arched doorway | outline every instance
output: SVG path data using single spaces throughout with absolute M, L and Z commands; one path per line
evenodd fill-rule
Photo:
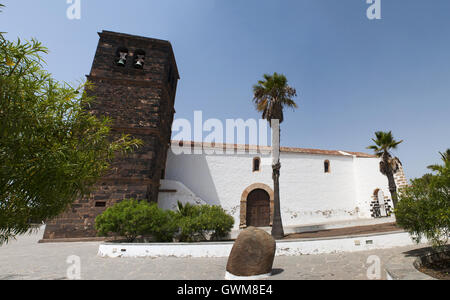
M 262 213 L 263 215 L 267 213 L 267 195 L 269 195 L 269 224 L 267 225 L 267 219 L 263 219 L 267 217 L 260 217 L 265 222 L 262 222 L 263 226 L 272 226 L 273 218 L 274 196 L 272 188 L 266 184 L 262 183 L 254 183 L 245 189 L 241 197 L 241 206 L 240 221 L 239 228 L 245 228 L 249 226 L 255 226 L 247 221 L 247 217 L 254 218 L 255 214 L 257 219 L 259 214 L 257 208 L 251 208 L 260 206 L 265 207 Z M 247 207 L 254 211 L 247 214 Z M 257 200 L 256 202 L 252 201 L 254 199 L 264 199 L 260 202 Z M 256 192 L 250 196 L 251 193 L 257 190 L 262 190 L 262 191 Z M 248 203 L 248 199 L 251 203 Z M 263 191 L 265 194 L 262 194 Z
M 266 227 L 270 226 L 270 196 L 265 190 L 261 189 L 254 189 L 247 197 L 247 209 L 246 220 L 247 226 L 262 227 Z
M 392 213 L 392 208 L 391 204 L 390 204 L 392 200 L 385 196 L 384 192 L 381 189 L 377 188 L 374 192 L 372 196 L 372 200 L 370 204 L 371 208 L 370 210 L 372 214 L 371 213 L 371 217 L 376 218 L 389 217 Z
M 379 204 L 380 214 L 381 217 L 387 217 L 386 207 L 384 194 L 382 190 L 381 189 L 377 191 L 376 197 L 377 199 Z

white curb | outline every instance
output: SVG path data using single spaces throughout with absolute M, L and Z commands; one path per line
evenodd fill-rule
M 415 243 L 406 232 L 395 232 L 393 233 L 378 234 L 344 237 L 313 239 L 306 239 L 277 241 L 277 245 L 276 256 L 291 256 L 348 252 L 354 252 L 378 249 L 384 249 L 414 245 Z M 192 257 L 196 258 L 211 257 L 228 257 L 233 246 L 233 242 L 212 242 L 208 243 L 190 243 L 138 244 L 104 243 L 99 246 L 98 255 L 104 257 L 116 258 L 121 257 L 181 257 Z

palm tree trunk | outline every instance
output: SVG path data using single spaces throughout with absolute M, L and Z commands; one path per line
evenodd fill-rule
M 390 171 L 387 175 L 388 179 L 389 187 L 390 192 L 393 203 L 394 208 L 398 207 L 397 206 L 398 201 L 396 184 L 395 181 L 394 176 L 392 171 Z
M 384 152 L 382 157 L 383 159 L 385 171 L 385 175 L 387 176 L 388 180 L 389 189 L 391 196 L 394 208 L 398 207 L 397 206 L 398 199 L 397 194 L 397 187 L 395 181 L 394 175 L 392 170 L 391 165 L 389 162 L 390 156 L 388 152 Z
M 279 124 L 280 123 L 276 121 L 272 123 L 272 146 L 273 164 L 272 166 L 273 170 L 274 192 L 274 206 L 272 230 L 272 236 L 276 239 L 280 239 L 284 237 L 284 232 L 282 222 L 280 205 L 279 186 L 279 181 L 281 165 L 280 160 L 280 134 L 281 130 Z

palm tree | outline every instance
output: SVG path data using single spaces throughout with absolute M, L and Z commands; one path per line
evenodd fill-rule
M 438 165 L 431 165 L 427 167 L 429 169 L 437 172 L 441 171 L 443 167 L 450 164 L 450 149 L 447 149 L 445 153 L 439 152 L 439 153 L 441 156 L 443 163 L 444 161 L 444 166 Z
M 292 98 L 297 96 L 296 90 L 288 85 L 287 78 L 282 74 L 273 73 L 273 75 L 265 74 L 263 80 L 261 80 L 253 87 L 254 95 L 253 101 L 255 104 L 257 111 L 262 113 L 262 118 L 268 121 L 272 131 L 272 150 L 273 160 L 272 164 L 274 187 L 274 211 L 272 229 L 272 236 L 277 239 L 284 238 L 284 232 L 282 223 L 280 207 L 279 184 L 280 171 L 281 167 L 280 160 L 280 125 L 284 120 L 283 111 L 284 107 L 297 108 L 297 105 Z
M 372 139 L 375 144 L 366 148 L 373 150 L 377 156 L 381 158 L 380 167 L 380 172 L 388 178 L 389 187 L 394 207 L 394 209 L 397 205 L 398 200 L 397 193 L 397 189 L 394 177 L 394 174 L 398 171 L 401 164 L 400 160 L 396 157 L 392 157 L 389 151 L 397 149 L 398 145 L 404 141 L 396 141 L 393 136 L 391 131 L 386 132 L 379 131 L 375 133 L 376 139 Z

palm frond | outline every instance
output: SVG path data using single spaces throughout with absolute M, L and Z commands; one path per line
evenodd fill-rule
M 399 141 L 396 141 L 393 136 L 391 131 L 388 132 L 378 131 L 374 133 L 376 138 L 371 140 L 376 144 L 371 146 L 367 147 L 367 149 L 375 150 L 373 151 L 378 155 L 385 153 L 390 156 L 389 151 L 389 150 L 393 149 L 397 149 L 397 146 L 402 143 L 403 143 L 403 140 Z
M 447 149 L 444 153 L 440 152 L 439 153 L 441 156 L 443 161 L 446 162 L 450 160 L 450 149 Z
M 288 86 L 287 78 L 282 74 L 275 73 L 273 75 L 265 74 L 263 76 L 264 80 L 260 80 L 253 88 L 254 96 L 253 101 L 256 107 L 257 111 L 262 113 L 262 117 L 270 122 L 272 119 L 278 119 L 281 123 L 284 119 L 283 111 L 284 107 L 288 107 L 294 109 L 298 107 L 294 100 L 292 98 L 297 96 L 296 90 L 292 87 Z

